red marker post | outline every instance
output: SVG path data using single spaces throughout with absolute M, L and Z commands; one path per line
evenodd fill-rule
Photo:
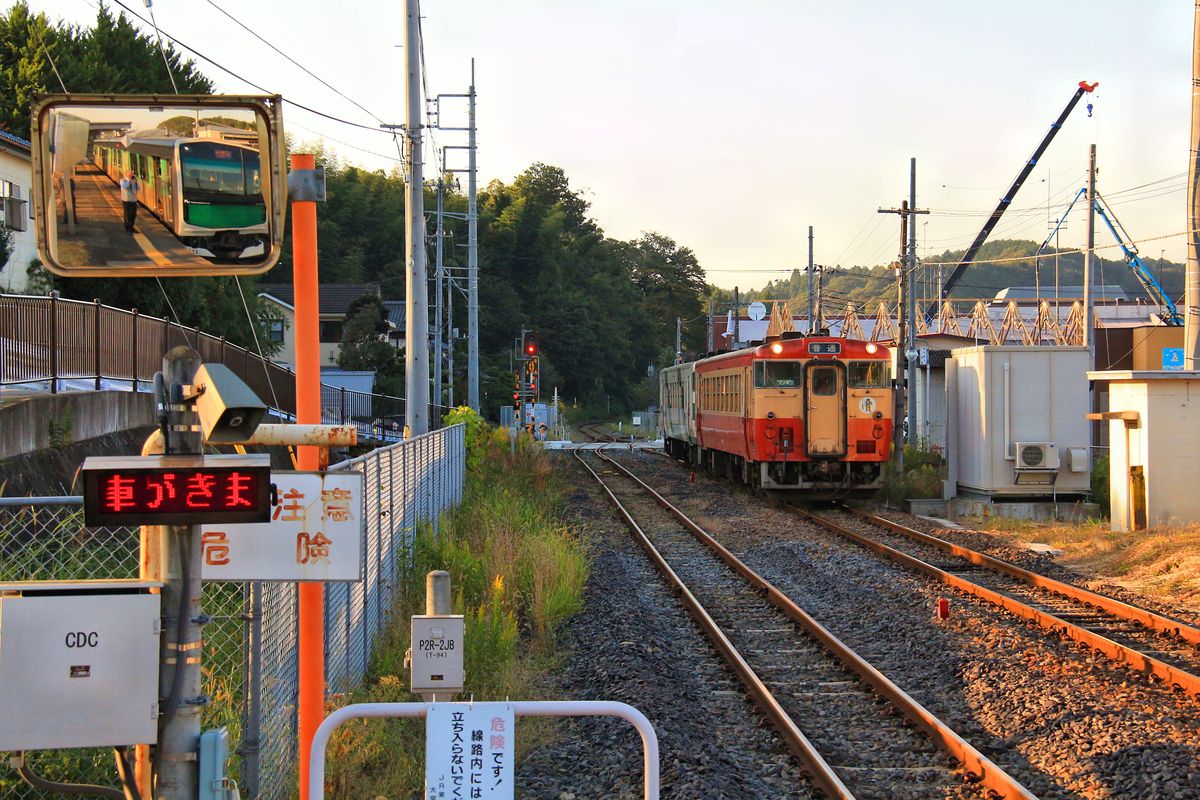
M 318 317 L 319 306 L 316 202 L 314 194 L 293 191 L 291 206 L 293 246 L 293 279 L 296 305 L 295 312 L 297 424 L 321 423 Z M 298 584 L 298 647 L 299 651 L 298 726 L 300 800 L 309 800 L 309 767 L 311 744 L 324 715 L 325 676 L 324 669 L 324 586 L 317 581 Z M 323 469 L 320 447 L 310 445 L 298 447 L 298 469 L 306 471 Z M 294 153 L 291 157 L 292 175 L 316 173 L 315 155 Z M 296 186 L 316 186 L 316 181 L 296 180 Z

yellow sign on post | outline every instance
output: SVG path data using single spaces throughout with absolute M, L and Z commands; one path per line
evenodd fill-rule
M 39 254 L 50 271 L 66 277 L 151 277 L 260 274 L 278 262 L 282 244 L 286 198 L 286 174 L 283 163 L 281 97 L 271 96 L 173 95 L 44 95 L 32 108 L 34 203 Z

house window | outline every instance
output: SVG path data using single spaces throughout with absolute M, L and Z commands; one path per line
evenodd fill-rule
M 32 217 L 26 209 L 27 202 L 21 199 L 21 191 L 19 186 L 9 181 L 0 181 L 0 224 L 14 231 L 26 231 L 28 227 L 27 219 Z
M 339 321 L 321 321 L 319 325 L 319 341 L 325 343 L 340 343 L 342 339 L 343 322 Z
M 268 337 L 270 342 L 277 343 L 282 343 L 284 339 L 285 323 L 281 320 L 275 320 L 270 322 L 269 332 Z

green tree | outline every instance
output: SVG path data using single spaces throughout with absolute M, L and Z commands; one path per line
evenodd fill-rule
M 397 355 L 397 351 L 384 339 L 389 329 L 386 309 L 378 295 L 369 293 L 355 300 L 348 309 L 343 327 L 343 336 L 338 356 L 338 367 L 347 370 L 375 371 L 376 375 L 376 392 L 395 396 L 404 396 L 404 379 L 403 364 Z
M 11 232 L 3 223 L 0 223 L 0 270 L 3 270 L 7 265 L 15 246 Z

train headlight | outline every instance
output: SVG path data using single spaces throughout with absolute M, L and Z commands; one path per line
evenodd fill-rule
M 782 353 L 783 347 L 781 343 L 775 341 L 770 348 L 772 353 L 777 355 Z
M 865 349 L 868 354 L 874 354 L 878 351 L 878 347 L 875 343 L 871 342 L 867 343 Z

